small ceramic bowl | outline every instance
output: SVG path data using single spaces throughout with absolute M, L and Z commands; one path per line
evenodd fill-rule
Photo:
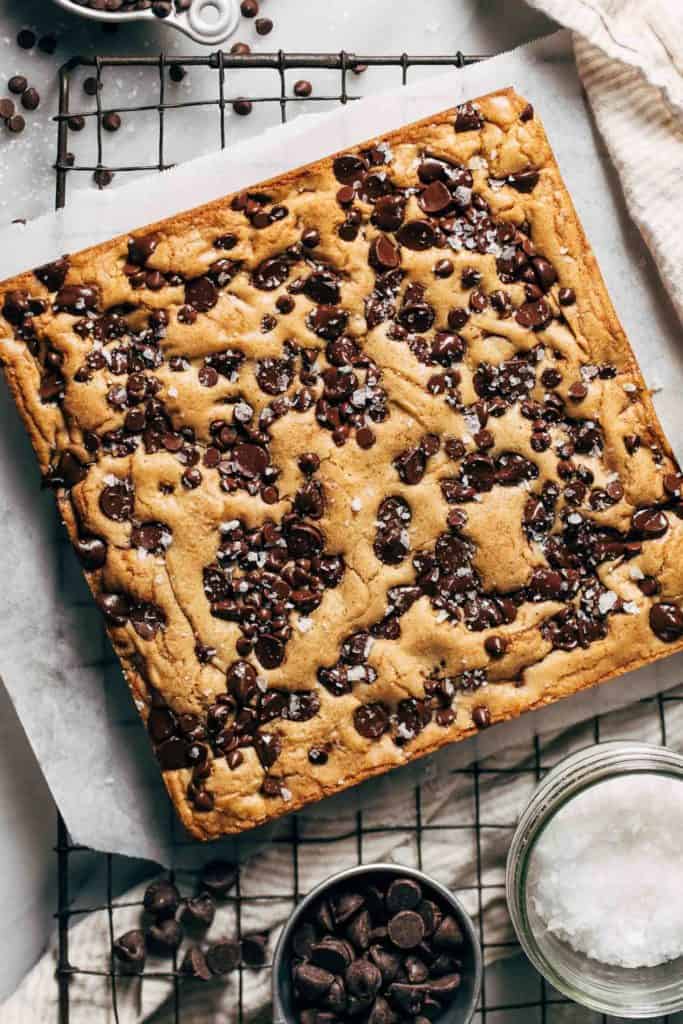
M 180 13 L 172 12 L 166 19 L 159 19 L 151 10 L 122 12 L 111 12 L 99 11 L 79 5 L 72 0 L 53 0 L 57 5 L 70 12 L 95 21 L 114 23 L 144 21 L 168 25 L 177 29 L 197 42 L 209 45 L 221 44 L 235 30 L 239 17 L 239 13 L 237 0 L 196 0 L 188 11 Z
M 328 878 L 312 890 L 297 906 L 283 928 L 274 953 L 272 974 L 273 1024 L 297 1024 L 298 1019 L 294 1006 L 294 997 L 290 971 L 292 954 L 291 943 L 294 932 L 306 918 L 312 907 L 322 896 L 332 894 L 355 879 L 368 883 L 374 878 L 400 877 L 413 879 L 420 884 L 426 894 L 432 893 L 441 904 L 448 907 L 460 926 L 466 941 L 463 955 L 462 984 L 455 998 L 446 1008 L 434 1024 L 469 1024 L 477 1007 L 481 987 L 483 968 L 481 949 L 472 921 L 457 898 L 445 887 L 419 870 L 392 863 L 372 863 L 344 870 Z

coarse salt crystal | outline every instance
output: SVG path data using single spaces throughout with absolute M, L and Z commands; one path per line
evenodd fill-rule
M 614 608 L 618 600 L 617 594 L 611 591 L 600 594 L 598 601 L 598 607 L 601 615 L 605 615 Z
M 530 859 L 528 881 L 529 898 L 546 927 L 574 949 L 604 963 L 628 968 L 654 966 L 683 956 L 683 862 L 680 855 L 680 838 L 683 833 L 683 781 L 653 773 L 622 776 L 594 785 L 564 805 L 551 820 L 537 842 Z
M 312 628 L 313 624 L 311 617 L 299 617 L 296 624 L 298 629 L 301 633 L 307 633 Z
M 641 569 L 637 566 L 631 566 L 629 571 L 629 575 L 632 580 L 641 580 L 645 578 L 644 574 Z
M 354 498 L 351 502 L 351 508 L 353 512 L 359 512 L 362 507 L 362 503 L 359 498 Z

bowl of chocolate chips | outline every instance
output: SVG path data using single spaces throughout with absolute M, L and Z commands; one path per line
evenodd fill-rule
M 182 32 L 197 42 L 212 45 L 221 43 L 235 30 L 239 17 L 237 0 L 53 0 L 63 9 L 102 22 L 154 21 L 158 19 Z
M 481 986 L 483 956 L 472 922 L 459 901 L 447 889 L 420 871 L 394 864 L 369 864 L 342 871 L 317 886 L 298 906 L 282 930 L 273 959 L 273 1024 L 342 1024 L 362 1021 L 367 1024 L 469 1024 L 475 1011 Z

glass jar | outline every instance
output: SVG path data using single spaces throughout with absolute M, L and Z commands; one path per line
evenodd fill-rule
M 683 785 L 683 757 L 666 748 L 643 743 L 615 741 L 594 745 L 563 760 L 543 778 L 522 814 L 508 854 L 506 877 L 506 894 L 511 918 L 522 948 L 536 969 L 558 990 L 571 999 L 598 1012 L 629 1018 L 647 1018 L 683 1011 L 683 957 L 652 967 L 623 967 L 605 964 L 575 950 L 550 930 L 539 916 L 527 891 L 530 865 L 535 846 L 544 829 L 561 808 L 587 789 L 607 780 L 639 773 L 647 773 L 677 778 Z

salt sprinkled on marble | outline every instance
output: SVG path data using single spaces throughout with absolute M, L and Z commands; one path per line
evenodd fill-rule
M 683 955 L 683 860 L 680 855 L 683 832 L 683 782 L 666 776 L 640 774 L 620 777 L 599 783 L 567 803 L 550 822 L 536 844 L 530 860 L 528 885 L 530 900 L 547 928 L 577 951 L 606 964 L 629 968 L 657 965 Z

